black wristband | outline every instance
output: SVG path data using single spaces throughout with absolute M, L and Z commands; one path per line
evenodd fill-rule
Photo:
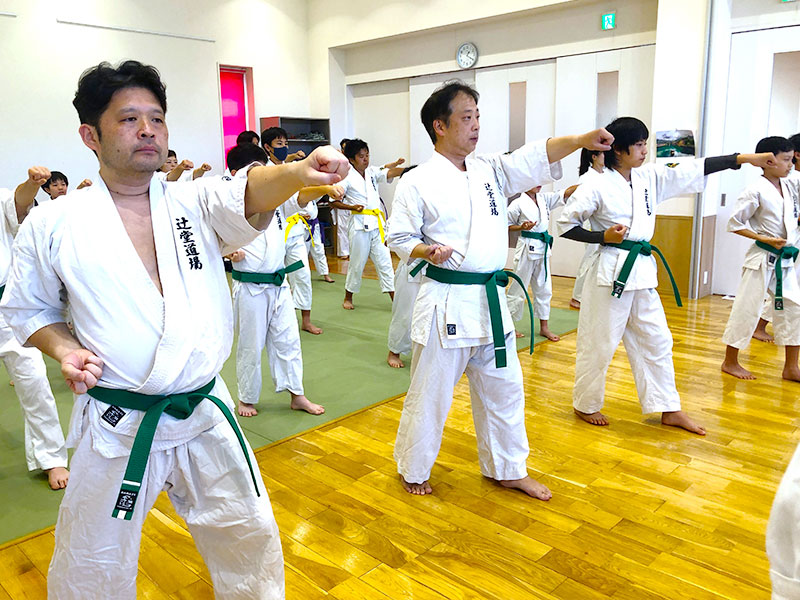
M 737 162 L 738 153 L 724 156 L 707 157 L 704 161 L 704 175 L 709 175 L 721 171 L 729 169 L 739 169 L 742 167 Z
M 590 231 L 580 226 L 577 226 L 572 229 L 562 234 L 562 237 L 585 243 L 596 244 L 604 244 L 604 231 Z

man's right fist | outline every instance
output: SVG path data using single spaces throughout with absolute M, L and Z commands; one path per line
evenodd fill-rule
M 43 185 L 51 176 L 50 170 L 45 167 L 39 166 L 35 166 L 28 169 L 28 176 L 29 180 L 39 186 Z

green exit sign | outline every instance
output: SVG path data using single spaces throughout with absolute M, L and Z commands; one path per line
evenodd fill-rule
M 611 30 L 615 29 L 616 25 L 616 14 L 613 12 L 602 15 L 601 20 L 602 26 L 602 30 Z

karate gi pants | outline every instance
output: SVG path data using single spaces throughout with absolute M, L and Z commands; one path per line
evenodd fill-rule
M 591 266 L 591 258 L 596 246 L 590 244 L 586 244 L 586 249 L 579 265 L 572 293 L 572 298 L 580 302 L 581 300 L 583 288 L 586 278 L 586 276 Z
M 184 443 L 169 449 L 150 453 L 138 501 L 131 521 L 112 518 L 112 514 L 129 457 L 107 458 L 94 449 L 91 430 L 85 432 L 73 457 L 70 480 L 61 503 L 55 532 L 56 542 L 48 577 L 48 597 L 54 600 L 135 600 L 137 569 L 142 526 L 146 516 L 162 490 L 167 492 L 177 513 L 184 519 L 211 575 L 215 598 L 227 600 L 282 600 L 284 596 L 283 560 L 278 529 L 252 450 L 247 446 L 262 496 L 256 496 L 251 477 L 239 443 L 230 425 L 225 421 Z
M 412 345 L 410 333 L 414 303 L 418 294 L 420 283 L 413 281 L 408 281 L 409 265 L 401 260 L 395 272 L 395 295 L 392 304 L 392 315 L 389 327 L 388 340 L 388 350 L 396 354 L 407 354 L 411 352 Z
M 261 356 L 265 346 L 271 374 L 276 392 L 288 391 L 297 395 L 303 395 L 303 363 L 299 330 L 289 286 L 270 286 L 264 291 L 253 296 L 244 286 L 237 287 L 234 297 L 234 314 L 238 329 L 238 339 L 236 361 L 239 401 L 250 404 L 258 404 L 262 386 Z
M 530 285 L 535 318 L 547 320 L 550 315 L 550 307 L 552 296 L 552 283 L 548 263 L 546 276 L 545 273 L 545 256 L 531 257 L 524 248 L 519 257 L 515 261 L 515 272 L 521 280 Z M 514 321 L 519 321 L 527 315 L 527 302 L 523 291 L 517 280 L 512 280 L 508 292 L 508 304 L 510 312 Z M 549 255 L 546 262 L 549 263 Z
M 349 256 L 350 252 L 349 231 L 349 224 L 351 217 L 351 211 L 340 209 L 334 209 L 337 221 L 337 256 L 342 257 Z
M 314 261 L 316 271 L 321 276 L 329 275 L 329 268 L 326 256 L 325 249 L 318 227 L 313 228 L 313 245 L 310 238 L 306 237 L 306 241 L 305 241 L 307 253 Z
M 770 565 L 770 577 L 772 584 L 772 600 L 795 600 L 800 597 L 800 446 L 798 446 L 784 474 L 774 499 L 766 531 L 766 549 Z
M 477 441 L 480 469 L 484 476 L 498 480 L 515 480 L 527 476 L 526 462 L 529 452 L 525 423 L 525 402 L 521 368 L 516 348 L 515 335 L 511 332 L 505 336 L 508 366 L 496 369 L 493 344 L 461 348 L 443 348 L 440 341 L 436 317 L 434 317 L 427 345 L 413 343 L 410 386 L 404 402 L 394 452 L 399 472 L 408 483 L 421 483 L 428 480 L 440 449 L 445 422 L 453 399 L 453 390 L 461 375 L 466 372 L 470 387 L 470 398 Z
M 288 237 L 286 244 L 286 250 L 285 265 L 288 266 L 299 260 L 304 263 L 302 268 L 287 275 L 292 292 L 295 308 L 299 310 L 311 310 L 312 302 L 312 290 L 311 279 L 308 255 L 303 234 Z M 297 225 L 294 227 L 302 227 L 302 225 Z
M 61 428 L 55 400 L 47 377 L 46 368 L 41 352 L 34 348 L 26 348 L 19 344 L 11 329 L 0 315 L 0 357 L 14 385 L 14 390 L 22 407 L 24 422 L 24 443 L 27 468 L 31 471 L 39 469 L 48 470 L 57 467 L 66 467 L 68 460 L 64 435 Z
M 773 271 L 762 264 L 759 269 L 742 268 L 742 277 L 722 339 L 725 344 L 741 350 L 748 346 L 758 322 L 764 311 L 764 299 L 767 294 L 770 304 L 774 307 L 774 290 L 768 285 Z M 784 310 L 773 310 L 773 332 L 776 344 L 795 346 L 800 345 L 800 305 L 784 296 Z M 788 269 L 788 277 L 795 276 L 794 269 Z
M 606 373 L 620 341 L 624 342 L 643 413 L 680 411 L 680 398 L 676 388 L 672 351 L 673 342 L 659 295 L 654 288 L 623 292 L 621 298 L 611 297 L 611 286 L 600 286 L 596 283 L 598 261 L 594 261 L 585 282 L 578 326 L 577 349 L 573 403 L 575 409 L 584 413 L 595 413 L 603 408 Z
M 394 292 L 394 273 L 390 251 L 381 241 L 380 230 L 350 230 L 350 258 L 345 285 L 346 292 L 358 293 L 361 286 L 363 271 L 368 258 L 372 260 L 377 272 L 382 292 Z

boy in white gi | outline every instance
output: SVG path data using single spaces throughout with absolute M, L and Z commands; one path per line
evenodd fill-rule
M 394 297 L 394 273 L 390 251 L 385 244 L 385 218 L 381 205 L 378 189 L 378 183 L 389 181 L 402 173 L 402 169 L 397 168 L 403 159 L 381 168 L 371 167 L 369 163 L 369 147 L 362 139 L 350 139 L 345 142 L 344 153 L 352 167 L 346 179 L 341 183 L 345 197 L 331 202 L 331 207 L 351 211 L 348 228 L 348 234 L 350 258 L 345 284 L 344 309 L 353 310 L 353 294 L 359 292 L 364 268 L 369 257 L 376 269 L 382 292 Z
M 177 159 L 177 153 L 173 150 L 169 149 L 166 161 L 156 173 L 155 176 L 159 180 L 172 182 L 193 180 L 203 176 L 207 172 L 211 170 L 211 166 L 205 162 L 195 170 L 192 161 L 185 159 L 179 163 Z
M 702 191 L 708 174 L 745 163 L 760 165 L 775 159 L 770 155 L 735 155 L 685 161 L 674 167 L 651 163 L 646 165 L 648 130 L 642 121 L 631 117 L 621 117 L 606 128 L 614 138 L 613 149 L 606 152 L 604 173 L 593 181 L 581 184 L 568 201 L 558 221 L 561 234 L 569 239 L 601 245 L 591 264 L 584 286 L 578 327 L 577 354 L 573 400 L 574 411 L 582 419 L 594 425 L 608 425 L 608 420 L 600 411 L 603 405 L 606 372 L 621 339 L 625 344 L 643 413 L 662 412 L 661 424 L 679 427 L 704 436 L 705 430 L 682 411 L 676 386 L 672 358 L 672 339 L 657 290 L 657 266 L 651 252 L 660 252 L 649 243 L 655 228 L 655 208 L 664 201 L 677 195 Z M 673 290 L 680 304 L 677 287 L 673 280 Z M 591 232 L 581 227 L 588 219 Z
M 238 331 L 236 363 L 238 387 L 238 415 L 245 417 L 255 417 L 262 387 L 261 356 L 266 346 L 270 370 L 276 392 L 288 391 L 291 397 L 291 408 L 317 415 L 324 413 L 324 408 L 320 405 L 310 402 L 304 394 L 303 381 L 303 360 L 299 333 L 293 301 L 286 277 L 287 272 L 300 267 L 302 263 L 285 266 L 285 221 L 281 207 L 277 207 L 268 228 L 249 244 L 229 255 L 232 262 L 234 320 Z M 259 146 L 247 142 L 233 147 L 228 153 L 226 163 L 232 174 L 253 163 L 266 164 L 269 160 L 265 151 Z
M 604 172 L 604 162 L 605 154 L 602 152 L 591 152 L 582 148 L 579 167 L 579 185 L 595 178 Z M 579 310 L 584 281 L 590 264 L 592 255 L 598 250 L 597 244 L 585 244 L 585 249 L 584 254 L 579 265 L 569 305 L 572 308 Z
M 315 192 L 315 190 L 306 189 L 288 199 L 281 208 L 286 219 L 286 248 L 285 265 L 288 266 L 299 261 L 304 265 L 298 270 L 291 272 L 288 276 L 295 307 L 301 311 L 301 329 L 317 336 L 324 331 L 310 321 L 313 295 L 305 236 L 310 229 L 307 221 L 302 215 L 308 202 L 323 195 L 324 191 Z M 263 131 L 261 136 L 262 144 L 270 159 L 270 164 L 278 165 L 290 162 L 288 148 L 288 133 L 280 127 L 272 127 Z
M 736 207 L 728 223 L 728 230 L 755 241 L 746 254 L 742 272 L 742 277 L 723 337 L 727 349 L 721 370 L 738 378 L 752 380 L 756 377 L 738 363 L 738 352 L 747 347 L 762 311 L 764 296 L 768 295 L 773 306 L 773 324 L 775 343 L 785 346 L 785 361 L 782 378 L 800 382 L 800 368 L 798 364 L 798 351 L 800 347 L 800 288 L 794 267 L 798 254 L 798 219 L 800 215 L 800 184 L 788 178 L 792 168 L 793 149 L 790 140 L 774 136 L 761 139 L 756 146 L 756 153 L 770 152 L 775 155 L 778 164 L 763 168 L 763 175 L 746 188 L 738 198 Z
M 335 283 L 334 279 L 330 276 L 330 272 L 327 260 L 322 229 L 322 224 L 318 218 L 319 212 L 316 200 L 311 200 L 300 213 L 307 222 L 311 233 L 306 230 L 304 238 L 308 255 L 314 260 L 315 269 L 325 282 L 330 283 Z
M 48 194 L 50 200 L 54 200 L 57 198 L 66 194 L 68 190 L 68 179 L 64 173 L 57 171 L 50 171 L 50 177 L 41 185 L 41 189 Z M 78 190 L 92 185 L 92 181 L 89 179 L 84 179 L 77 187 Z
M 521 195 L 508 206 L 509 231 L 519 231 L 520 235 L 515 252 L 515 273 L 526 285 L 530 284 L 534 306 L 534 315 L 540 319 L 540 335 L 551 341 L 560 341 L 559 337 L 550 330 L 548 325 L 552 295 L 552 280 L 550 274 L 550 251 L 554 239 L 548 232 L 551 211 L 564 203 L 564 199 L 569 197 L 577 186 L 573 186 L 561 192 L 541 192 L 541 186 L 537 186 Z M 514 322 L 523 319 L 527 312 L 525 292 L 517 281 L 512 281 L 508 290 L 508 303 L 510 312 Z M 517 333 L 517 337 L 521 337 L 522 333 Z
M 411 494 L 431 494 L 430 475 L 440 447 L 443 430 L 456 383 L 464 372 L 469 378 L 481 473 L 506 487 L 517 488 L 538 499 L 549 500 L 551 491 L 528 476 L 526 462 L 529 451 L 526 432 L 522 375 L 505 295 L 496 289 L 509 281 L 503 268 L 507 253 L 507 197 L 560 177 L 557 161 L 585 144 L 602 150 L 609 140 L 602 130 L 581 136 L 567 136 L 529 144 L 510 154 L 467 158 L 477 144 L 479 132 L 478 92 L 462 82 L 449 82 L 435 91 L 422 107 L 421 119 L 436 148 L 431 158 L 403 177 L 396 192 L 389 227 L 389 245 L 405 261 L 420 258 L 429 262 L 414 307 L 411 330 L 412 348 L 411 381 L 402 412 L 394 453 L 403 487 Z
M 274 209 L 304 185 L 334 183 L 346 174 L 347 164 L 333 148 L 319 148 L 308 160 L 283 167 L 241 169 L 235 178 L 214 178 L 167 184 L 152 177 L 165 158 L 168 141 L 165 89 L 155 68 L 128 60 L 115 68 L 104 62 L 82 74 L 73 104 L 79 112 L 81 141 L 99 157 L 100 173 L 94 185 L 33 210 L 18 232 L 9 280 L 0 308 L 19 340 L 37 347 L 60 362 L 62 374 L 76 396 L 68 441 L 76 446 L 70 481 L 59 511 L 54 552 L 48 578 L 48 597 L 59 599 L 135 599 L 141 525 L 160 492 L 166 489 L 178 513 L 186 522 L 210 571 L 216 598 L 284 599 L 282 555 L 277 527 L 255 459 L 232 414 L 233 403 L 219 372 L 230 352 L 233 335 L 231 301 L 222 262 L 223 249 L 240 247 L 254 240 L 269 223 Z M 74 324 L 74 337 L 63 321 L 67 302 Z
M 24 442 L 27 467 L 31 471 L 39 469 L 47 473 L 50 487 L 55 490 L 65 488 L 69 479 L 67 451 L 54 397 L 47 378 L 46 367 L 40 351 L 34 348 L 24 347 L 19 343 L 7 321 L 0 314 L 0 356 L 15 387 L 15 391 L 23 411 L 24 421 Z M 0 292 L 0 296 L 4 295 L 12 260 L 12 245 L 21 223 L 27 216 L 40 186 L 50 180 L 51 172 L 43 167 L 33 167 L 28 170 L 28 179 L 13 190 L 0 189 Z

